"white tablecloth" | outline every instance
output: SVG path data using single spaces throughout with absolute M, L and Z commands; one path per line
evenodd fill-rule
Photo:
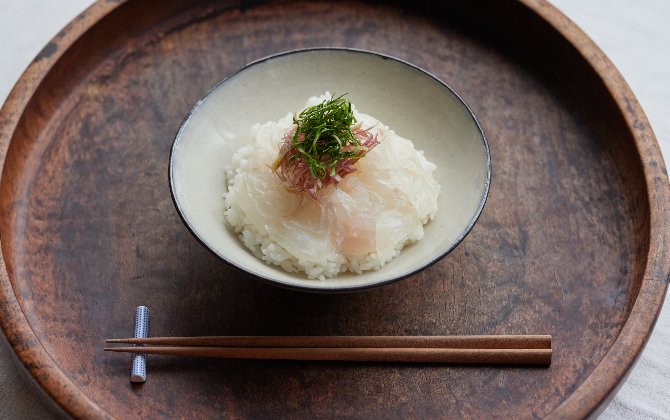
M 631 86 L 650 120 L 665 156 L 670 156 L 670 23 L 670 0 L 553 0 L 554 4 L 578 24 L 609 56 Z M 14 83 L 40 49 L 67 23 L 90 4 L 92 0 L 0 0 L 0 103 L 4 101 Z M 657 325 L 641 358 L 626 382 L 600 418 L 605 419 L 670 418 L 670 296 L 669 294 Z M 24 385 L 6 350 L 0 351 L 0 418 L 48 418 L 48 413 Z

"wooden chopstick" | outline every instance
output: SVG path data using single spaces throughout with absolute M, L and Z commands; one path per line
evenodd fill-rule
M 438 348 L 315 348 L 227 347 L 192 347 L 152 346 L 150 347 L 119 347 L 105 348 L 106 351 L 183 356 L 191 356 L 217 358 L 252 359 L 332 361 L 377 362 L 428 363 L 489 364 L 548 366 L 551 365 L 552 349 L 492 349 Z
M 327 348 L 441 348 L 464 349 L 551 349 L 551 335 L 476 335 L 474 336 L 217 336 L 195 337 L 162 337 L 107 339 L 106 343 L 119 343 L 141 345 L 164 345 L 186 347 L 240 347 Z
M 108 343 L 136 344 L 141 346 L 108 347 L 104 351 L 167 355 L 246 359 L 301 360 L 377 362 L 426 363 L 491 364 L 550 366 L 552 357 L 551 336 L 545 335 L 529 336 L 411 336 L 407 337 L 391 336 L 234 336 L 208 337 L 157 337 L 142 339 L 108 339 Z

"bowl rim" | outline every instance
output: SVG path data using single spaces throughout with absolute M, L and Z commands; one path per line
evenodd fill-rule
M 480 217 L 489 195 L 492 175 L 491 155 L 488 140 L 482 127 L 471 108 L 458 92 L 449 85 L 428 71 L 405 60 L 389 55 L 369 50 L 345 47 L 312 47 L 288 50 L 263 57 L 250 62 L 228 74 L 211 87 L 204 95 L 199 98 L 182 120 L 171 145 L 168 166 L 168 179 L 170 194 L 175 208 L 182 222 L 198 242 L 223 262 L 260 282 L 292 290 L 319 293 L 345 293 L 372 289 L 393 283 L 412 276 L 430 267 L 452 252 L 469 234 Z M 339 287 L 331 287 L 337 282 L 335 276 L 327 287 L 322 281 L 314 280 L 314 285 L 302 285 L 284 282 L 275 278 L 270 278 L 240 265 L 230 258 L 219 252 L 207 243 L 189 222 L 183 211 L 176 196 L 174 178 L 174 159 L 176 146 L 181 141 L 184 130 L 192 115 L 210 95 L 222 85 L 238 74 L 253 66 L 285 56 L 318 51 L 327 51 L 348 52 L 374 56 L 399 63 L 432 79 L 452 94 L 465 109 L 479 131 L 486 155 L 486 176 L 484 182 L 482 195 L 478 205 L 467 225 L 455 240 L 439 254 L 429 261 L 406 273 L 381 281 L 353 286 Z

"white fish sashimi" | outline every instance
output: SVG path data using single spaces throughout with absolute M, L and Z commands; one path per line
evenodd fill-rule
M 437 197 L 441 188 L 433 176 L 436 166 L 427 160 L 421 151 L 417 151 L 411 141 L 399 136 L 372 117 L 361 113 L 361 118 L 366 124 L 374 127 L 384 133 L 386 141 L 382 142 L 363 159 L 359 163 L 360 172 L 365 172 L 370 182 L 384 185 L 386 188 L 401 192 L 404 196 L 404 201 L 412 205 L 423 224 L 433 219 L 437 211 Z
M 323 260 L 332 261 L 340 259 L 335 246 L 329 236 L 332 229 L 328 209 L 313 200 L 300 198 L 298 211 L 288 217 L 274 219 L 269 226 L 269 234 L 277 243 L 290 252 L 301 262 L 316 264 Z M 296 194 L 291 193 L 295 198 Z
M 253 253 L 267 262 L 278 265 L 289 271 L 304 271 L 310 279 L 332 277 L 347 269 L 360 273 L 368 269 L 378 269 L 398 254 L 405 244 L 420 240 L 423 236 L 423 225 L 435 216 L 440 187 L 432 175 L 436 167 L 414 148 L 412 142 L 399 136 L 371 116 L 355 113 L 359 122 L 378 136 L 380 143 L 356 164 L 356 170 L 337 183 L 321 190 L 318 201 L 287 190 L 270 166 L 276 157 L 284 135 L 292 128 L 292 114 L 274 122 L 253 125 L 251 132 L 254 143 L 237 151 L 228 170 L 228 191 L 225 197 L 226 219 Z M 322 102 L 322 98 L 310 98 L 311 103 Z
M 366 201 L 374 214 L 375 240 L 375 250 L 379 261 L 387 262 L 395 256 L 402 245 L 420 240 L 423 236 L 423 225 L 415 207 L 404 192 L 378 176 L 374 171 L 361 171 L 354 173 L 358 176 L 349 176 L 340 184 L 340 188 L 347 190 L 364 191 Z M 359 196 L 363 195 L 359 192 Z
M 331 232 L 331 239 L 340 254 L 355 257 L 362 257 L 376 251 L 376 218 L 375 209 L 364 187 L 360 186 L 357 188 L 353 188 L 346 192 L 341 188 L 333 188 L 324 204 L 330 211 L 331 218 L 335 223 Z

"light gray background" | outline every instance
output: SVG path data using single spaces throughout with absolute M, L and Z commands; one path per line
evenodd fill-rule
M 632 88 L 650 120 L 665 156 L 670 156 L 670 26 L 667 21 L 670 16 L 670 0 L 552 0 L 554 4 L 573 20 L 599 45 L 616 65 Z M 0 103 L 4 101 L 14 83 L 33 58 L 50 39 L 73 18 L 91 4 L 92 0 L 0 0 Z M 666 297 L 665 305 L 653 334 L 639 362 L 617 395 L 601 416 L 600 419 L 670 419 L 670 314 L 669 303 L 670 297 Z M 6 349 L 0 348 L 0 418 L 49 418 L 48 414 L 40 403 L 24 385 Z

